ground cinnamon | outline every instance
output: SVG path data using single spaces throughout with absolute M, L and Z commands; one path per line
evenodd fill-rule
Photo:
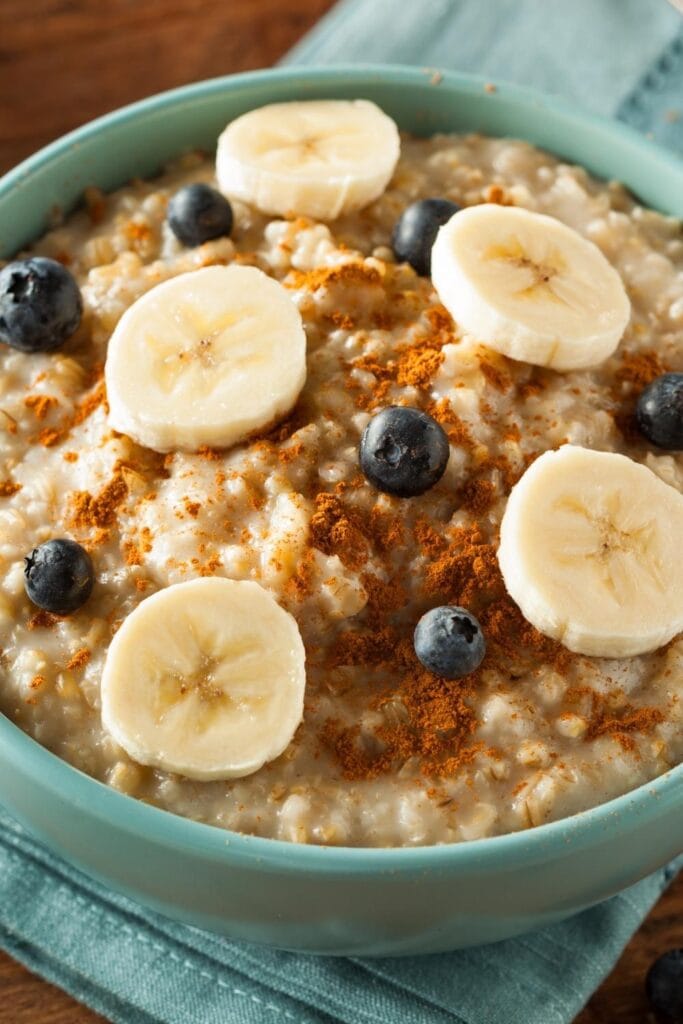
M 72 656 L 68 662 L 66 668 L 69 670 L 77 670 L 85 666 L 91 658 L 91 651 L 87 648 L 84 647 L 77 650 Z
M 394 576 L 386 580 L 373 573 L 363 572 L 360 577 L 364 589 L 367 595 L 367 607 L 366 614 L 368 622 L 372 624 L 385 621 L 387 617 L 405 606 L 408 600 L 408 595 L 399 577 Z
M 492 184 L 483 189 L 482 198 L 485 203 L 491 203 L 500 205 L 511 206 L 515 205 L 514 200 L 500 184 Z M 487 91 L 490 91 L 487 87 Z
M 370 388 L 362 387 L 354 376 L 348 376 L 346 384 L 348 390 L 356 391 L 355 402 L 360 409 L 373 410 L 386 403 L 392 386 L 413 387 L 419 390 L 428 390 L 444 359 L 443 346 L 455 342 L 454 323 L 442 306 L 429 307 L 426 317 L 427 326 L 420 329 L 409 342 L 396 344 L 385 361 L 374 355 L 361 356 L 352 361 L 352 367 L 370 374 L 376 379 Z
M 397 657 L 409 660 L 410 666 L 398 683 L 384 688 L 372 701 L 372 706 L 383 713 L 383 721 L 371 737 L 363 734 L 359 725 L 345 725 L 333 719 L 326 720 L 321 733 L 322 744 L 333 753 L 340 766 L 343 777 L 350 780 L 372 779 L 384 774 L 398 771 L 406 761 L 415 758 L 422 774 L 428 776 L 452 776 L 475 757 L 483 745 L 469 742 L 477 725 L 475 714 L 469 702 L 475 687 L 474 679 L 469 677 L 455 681 L 444 680 L 423 669 L 405 646 L 400 644 L 391 654 L 385 647 L 385 653 L 395 664 Z
M 95 496 L 87 491 L 74 491 L 70 496 L 70 504 L 71 508 L 70 523 L 72 527 L 83 529 L 108 527 L 115 522 L 119 506 L 124 502 L 128 495 L 128 488 L 123 471 L 126 467 L 121 463 L 117 463 L 111 480 Z
M 611 413 L 616 427 L 627 443 L 634 444 L 642 439 L 635 417 L 635 404 L 637 397 L 644 388 L 660 375 L 668 371 L 660 355 L 654 350 L 635 352 L 623 352 L 621 362 L 615 373 L 612 392 L 616 407 Z
M 641 390 L 657 377 L 666 372 L 666 367 L 658 353 L 653 350 L 636 352 L 623 352 L 621 360 L 621 364 L 614 375 L 617 383 L 632 385 L 635 390 Z
M 483 516 L 493 506 L 496 496 L 496 487 L 491 480 L 476 477 L 469 480 L 458 492 L 459 506 L 475 516 Z
M 508 372 L 500 366 L 495 364 L 484 356 L 479 356 L 479 367 L 488 384 L 489 384 L 495 389 L 502 393 L 509 391 L 513 384 L 512 378 Z
M 443 427 L 452 445 L 470 451 L 476 447 L 476 442 L 467 423 L 456 414 L 447 398 L 442 399 L 428 403 L 425 410 Z
M 288 287 L 297 289 L 304 288 L 310 291 L 316 291 L 321 288 L 340 283 L 350 285 L 382 285 L 382 276 L 377 268 L 360 261 L 354 260 L 330 266 L 319 267 L 309 271 L 292 270 L 284 283 Z
M 450 544 L 425 568 L 424 585 L 425 592 L 443 603 L 460 605 L 469 609 L 479 618 L 489 649 L 489 658 L 498 662 L 508 675 L 511 664 L 523 661 L 540 660 L 562 672 L 567 670 L 573 659 L 572 654 L 558 643 L 542 635 L 522 615 L 517 606 L 507 594 L 499 567 L 495 545 L 486 539 L 477 525 L 452 530 Z
M 76 405 L 72 414 L 64 419 L 55 427 L 44 427 L 39 433 L 37 439 L 39 443 L 45 447 L 51 447 L 67 438 L 73 428 L 83 422 L 98 408 L 102 405 L 106 406 L 106 391 L 104 381 L 100 379 L 82 401 Z M 50 396 L 28 396 L 27 400 L 34 398 L 42 398 Z M 96 375 L 101 376 L 101 368 L 97 368 Z
M 53 408 L 59 406 L 59 400 L 54 396 L 42 394 L 27 395 L 24 401 L 24 405 L 31 410 L 38 420 L 44 420 Z
M 27 624 L 28 630 L 35 630 L 41 628 L 51 628 L 59 621 L 61 617 L 39 608 L 29 619 Z
M 338 496 L 326 493 L 320 493 L 314 498 L 315 510 L 310 521 L 310 529 L 311 543 L 325 554 L 338 556 L 346 567 L 353 570 L 358 570 L 366 564 L 369 555 L 368 542 L 361 517 L 352 509 L 346 506 Z
M 569 707 L 579 707 L 589 722 L 583 739 L 589 742 L 600 737 L 609 736 L 616 740 L 625 752 L 637 753 L 637 744 L 633 734 L 649 735 L 665 718 L 661 709 L 651 706 L 637 706 L 625 701 L 623 689 L 617 688 L 603 694 L 589 686 L 577 686 L 569 688 L 565 696 L 565 701 Z
M 607 711 L 601 711 L 593 718 L 585 735 L 586 740 L 592 740 L 602 736 L 610 736 L 616 740 L 624 750 L 632 752 L 636 750 L 636 744 L 633 733 L 649 735 L 657 725 L 664 721 L 664 714 L 659 708 L 645 706 L 637 707 L 627 703 L 619 717 L 611 717 Z

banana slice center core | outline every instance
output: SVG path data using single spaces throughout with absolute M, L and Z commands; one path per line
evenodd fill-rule
M 617 522 L 622 510 L 615 494 L 610 507 L 598 512 L 592 511 L 581 503 L 566 499 L 556 503 L 555 510 L 566 513 L 575 523 L 574 532 L 577 542 L 570 547 L 565 543 L 562 561 L 569 563 L 585 559 L 593 563 L 606 590 L 615 602 L 621 607 L 630 598 L 629 577 L 637 562 L 639 572 L 645 571 L 656 588 L 663 590 L 665 585 L 661 564 L 655 553 L 656 525 L 653 520 L 627 527 Z M 585 535 L 585 544 L 579 539 Z
M 195 731 L 200 733 L 208 730 L 218 715 L 226 711 L 242 710 L 253 713 L 264 700 L 256 693 L 241 693 L 239 697 L 230 691 L 230 658 L 223 658 L 203 653 L 198 656 L 196 669 L 192 673 L 168 671 L 163 673 L 158 681 L 154 704 L 155 721 L 160 725 L 182 705 L 189 701 L 194 705 L 193 720 Z
M 542 261 L 531 257 L 516 238 L 503 243 L 492 245 L 484 252 L 484 259 L 513 267 L 521 272 L 519 286 L 514 293 L 517 297 L 534 299 L 541 295 L 550 300 L 567 304 L 566 300 L 558 295 L 552 285 L 553 280 L 566 269 L 566 265 L 560 253 L 556 250 L 546 256 Z
M 207 368 L 215 367 L 217 360 L 214 346 L 214 342 L 217 336 L 217 331 L 211 335 L 202 338 L 192 347 L 180 351 L 177 355 L 177 360 L 184 363 L 195 358 L 203 366 Z M 172 361 L 173 357 L 169 357 L 166 362 Z
M 190 368 L 202 376 L 205 388 L 211 391 L 221 386 L 221 375 L 217 370 L 228 361 L 233 372 L 251 368 L 263 362 L 263 356 L 252 350 L 249 341 L 251 332 L 254 328 L 253 316 L 246 315 L 242 317 L 225 314 L 217 326 L 209 326 L 194 310 L 175 314 L 174 319 L 190 343 L 179 344 L 168 336 L 160 335 L 149 337 L 149 344 L 156 351 L 158 362 L 157 380 L 160 387 L 167 393 L 171 393 L 184 383 L 184 376 Z

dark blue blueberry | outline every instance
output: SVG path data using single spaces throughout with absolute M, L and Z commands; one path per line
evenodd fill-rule
M 650 1004 L 657 1015 L 657 1020 L 665 1024 L 683 1024 L 683 949 L 673 949 L 660 956 L 651 966 L 646 976 L 646 993 Z
M 57 261 L 43 257 L 34 257 L 11 262 L 0 271 L 0 341 L 23 352 L 41 352 L 56 349 L 74 333 L 80 324 L 82 313 L 82 299 L 77 283 L 69 271 Z
M 30 600 L 41 608 L 56 614 L 66 615 L 80 608 L 90 596 L 94 582 L 94 569 L 90 556 L 79 544 L 69 539 L 56 539 L 47 542 L 35 549 L 25 559 L 25 589 Z
M 228 200 L 218 191 L 205 184 L 195 182 L 180 189 L 170 198 L 167 214 L 169 226 L 180 242 L 189 247 L 194 247 L 221 236 L 228 236 L 232 230 L 233 220 L 232 208 Z
M 375 415 L 365 428 L 360 442 L 359 455 L 360 466 L 367 479 L 379 490 L 401 497 L 410 497 L 421 494 L 435 485 L 443 475 L 449 458 L 449 445 L 447 437 L 440 425 L 430 416 L 416 408 L 390 406 Z
M 415 629 L 414 636 L 415 653 L 422 664 L 431 672 L 449 679 L 459 678 L 475 670 L 482 662 L 487 648 L 478 620 L 464 608 L 456 606 L 441 606 L 433 609 L 422 616 Z
M 395 226 L 392 237 L 392 245 L 396 258 L 402 262 L 408 262 L 420 276 L 429 276 L 431 271 L 431 251 L 439 229 L 444 224 L 461 208 L 447 199 L 429 198 L 414 203 L 406 208 Z
M 683 373 L 667 373 L 657 378 L 643 390 L 638 399 L 636 411 L 636 418 L 639 429 L 646 439 L 660 448 L 671 450 L 683 450 Z

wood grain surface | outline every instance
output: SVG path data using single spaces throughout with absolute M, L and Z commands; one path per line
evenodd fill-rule
M 329 0 L 106 0 L 0 0 L 0 170 L 5 170 L 42 145 L 95 116 L 155 92 L 200 79 L 272 64 L 333 4 Z M 645 1024 L 649 1021 L 642 985 L 647 967 L 657 955 L 674 946 L 683 946 L 683 876 L 665 895 L 625 951 L 617 967 L 579 1017 L 575 1024 Z M 0 951 L 0 1024 L 95 1024 L 103 1019 L 36 977 Z

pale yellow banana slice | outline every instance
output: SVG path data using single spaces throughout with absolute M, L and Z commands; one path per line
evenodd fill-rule
M 110 425 L 145 446 L 161 452 L 173 450 L 194 451 L 202 446 L 227 447 L 281 418 L 293 407 L 306 378 L 306 341 L 300 314 L 284 287 L 256 268 L 237 266 L 211 266 L 172 278 L 143 295 L 124 313 L 110 340 L 105 369 Z
M 532 463 L 511 492 L 502 521 L 498 559 L 507 590 L 525 616 L 538 630 L 580 654 L 615 658 L 635 656 L 662 646 L 683 630 L 683 573 L 681 569 L 681 541 L 683 537 L 683 496 L 643 466 L 622 455 L 592 451 L 567 444 L 556 451 L 547 452 Z
M 556 219 L 518 208 L 485 203 L 459 211 L 439 230 L 431 255 L 432 279 L 439 297 L 460 327 L 477 341 L 511 358 L 564 371 L 595 366 L 609 357 L 617 347 L 630 317 L 630 303 L 619 275 L 596 245 Z
M 392 175 L 399 156 L 400 140 L 396 124 L 371 101 L 359 100 L 317 100 L 271 104 L 248 112 L 229 124 L 219 138 L 216 160 L 216 173 L 219 187 L 227 196 L 240 199 L 271 215 L 299 214 L 322 220 L 332 220 L 344 213 L 363 208 L 383 193 Z
M 169 587 L 143 601 L 121 626 L 109 647 L 101 684 L 103 726 L 136 762 L 201 780 L 226 779 L 251 774 L 286 750 L 302 717 L 305 682 L 305 652 L 296 621 L 257 583 L 205 577 Z

